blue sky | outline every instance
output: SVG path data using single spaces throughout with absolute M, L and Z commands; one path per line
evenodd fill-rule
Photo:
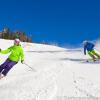
M 94 40 L 100 38 L 100 1 L 94 0 L 0 0 L 0 27 L 1 31 L 4 27 L 9 27 L 12 31 L 21 30 L 27 33 L 27 35 L 28 35 L 32 34 L 33 38 L 33 42 L 40 42 L 44 40 L 45 41 L 49 43 L 51 42 L 55 42 L 62 46 L 69 44 L 75 46 L 79 44 L 84 40 Z

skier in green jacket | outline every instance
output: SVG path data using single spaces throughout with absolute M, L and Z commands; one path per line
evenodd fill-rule
M 0 66 L 0 79 L 7 75 L 7 74 L 13 66 L 17 64 L 20 59 L 22 64 L 24 60 L 24 53 L 22 48 L 20 44 L 20 40 L 19 39 L 15 39 L 14 41 L 14 45 L 5 50 L 1 50 L 0 48 L 0 53 L 5 54 L 11 53 L 10 54 L 6 61 L 1 65 Z

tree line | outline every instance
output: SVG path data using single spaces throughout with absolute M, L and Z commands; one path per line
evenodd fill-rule
M 19 38 L 21 41 L 26 42 L 32 42 L 32 36 L 31 35 L 29 36 L 26 35 L 26 33 L 21 31 L 11 32 L 9 28 L 4 28 L 2 32 L 0 32 L 0 38 L 4 39 L 8 39 L 12 40 L 16 38 Z

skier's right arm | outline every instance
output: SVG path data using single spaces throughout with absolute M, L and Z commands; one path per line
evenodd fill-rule
M 11 47 L 7 48 L 9 49 L 4 50 L 0 50 L 0 53 L 5 54 L 9 53 L 11 51 Z
M 86 46 L 84 46 L 84 53 L 86 56 Z

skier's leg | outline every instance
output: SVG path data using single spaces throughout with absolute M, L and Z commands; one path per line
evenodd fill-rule
M 89 56 L 94 60 L 92 61 L 96 61 L 96 57 L 93 55 L 92 51 L 88 51 Z
M 4 63 L 0 65 L 0 73 L 2 73 L 2 72 L 6 66 L 9 62 L 9 59 L 7 59 Z
M 98 58 L 100 59 L 100 55 L 99 54 L 94 51 L 96 50 L 92 50 L 93 55 L 94 55 Z
M 13 66 L 17 64 L 17 62 L 11 61 L 10 61 L 3 71 L 2 73 L 5 77 L 7 74 Z

